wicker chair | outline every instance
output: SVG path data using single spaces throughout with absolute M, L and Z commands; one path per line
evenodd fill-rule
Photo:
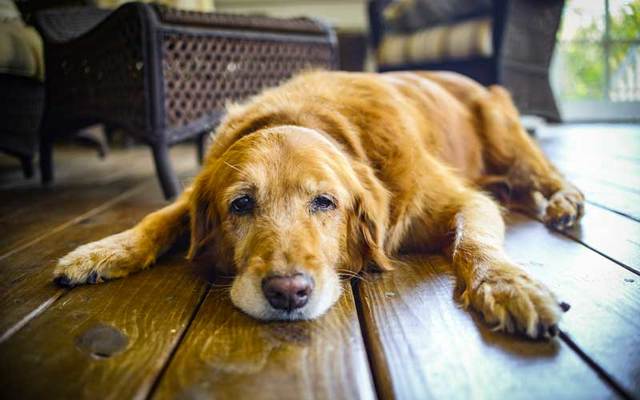
M 562 15 L 564 0 L 491 0 L 480 2 L 476 0 L 434 0 L 430 3 L 433 8 L 442 10 L 451 9 L 454 13 L 435 16 L 426 15 L 424 19 L 429 21 L 428 25 L 419 28 L 444 25 L 486 17 L 492 19 L 492 40 L 493 54 L 488 57 L 475 56 L 462 59 L 445 59 L 438 61 L 406 63 L 395 65 L 379 65 L 379 71 L 406 70 L 449 70 L 458 72 L 471 77 L 485 85 L 500 84 L 509 89 L 521 113 L 541 116 L 552 121 L 559 121 L 560 117 L 549 82 L 549 67 L 556 41 L 556 34 Z M 390 29 L 385 25 L 384 10 L 391 4 L 393 0 L 369 0 L 369 14 L 371 30 L 371 38 L 374 48 L 378 48 Z M 482 5 L 488 3 L 488 8 Z
M 52 145 L 57 137 L 76 128 L 98 122 L 120 127 L 152 147 L 157 172 L 165 197 L 172 198 L 180 192 L 179 183 L 171 166 L 168 152 L 171 145 L 189 139 L 198 139 L 200 158 L 206 135 L 216 126 L 223 113 L 225 103 L 230 100 L 239 100 L 256 93 L 265 87 L 276 85 L 301 69 L 312 67 L 333 68 L 337 62 L 335 38 L 332 30 L 322 23 L 305 18 L 285 19 L 183 11 L 161 6 L 138 3 L 128 3 L 112 12 L 90 7 L 80 7 L 48 10 L 38 13 L 36 20 L 45 42 L 46 88 L 46 108 L 41 131 L 40 161 L 43 183 L 53 180 Z
M 0 149 L 16 157 L 20 160 L 25 178 L 31 178 L 33 174 L 33 159 L 37 149 L 39 124 L 44 106 L 44 91 L 43 84 L 38 80 L 6 74 L 0 74 L 0 122 Z

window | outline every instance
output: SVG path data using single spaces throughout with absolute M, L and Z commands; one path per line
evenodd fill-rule
M 640 120 L 640 0 L 567 0 L 561 27 L 558 33 L 558 43 L 552 64 L 551 77 L 553 87 L 564 120 Z

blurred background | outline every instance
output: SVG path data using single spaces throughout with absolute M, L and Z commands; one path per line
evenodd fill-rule
M 550 71 L 552 87 L 564 121 L 585 121 L 594 120 L 620 121 L 639 120 L 640 113 L 640 0 L 569 0 L 565 2 Z M 341 68 L 351 70 L 362 68 L 370 70 L 375 69 L 375 58 L 371 52 L 366 51 L 370 34 L 370 23 L 367 13 L 368 0 L 215 0 L 216 10 L 243 13 L 259 13 L 283 17 L 306 15 L 316 16 L 328 21 L 336 28 L 340 42 Z
M 561 28 L 557 36 L 558 42 L 551 70 L 552 84 L 565 120 L 612 120 L 637 119 L 640 111 L 640 0 L 571 0 L 566 3 Z
M 543 124 L 582 122 L 640 122 L 640 0 L 166 0 L 134 2 L 123 0 L 0 0 L 0 150 L 17 158 L 26 177 L 34 175 L 35 160 L 39 160 L 43 182 L 53 181 L 53 140 L 82 142 L 96 147 L 102 157 L 112 148 L 143 143 L 151 146 L 166 195 L 177 193 L 177 181 L 169 166 L 168 148 L 180 142 L 197 141 L 200 156 L 228 101 L 238 101 L 285 80 L 304 68 L 326 68 L 350 71 L 446 70 L 461 73 L 485 85 L 500 84 L 509 90 L 531 133 Z

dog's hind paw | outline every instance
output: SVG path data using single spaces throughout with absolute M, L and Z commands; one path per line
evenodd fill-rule
M 84 284 L 94 284 L 125 276 L 132 271 L 144 268 L 153 262 L 153 257 L 149 257 L 148 246 L 145 239 L 136 234 L 132 229 L 105 238 L 101 240 L 80 246 L 60 259 L 53 272 L 53 281 L 60 286 L 69 287 Z
M 577 190 L 571 189 L 557 192 L 551 196 L 548 203 L 543 217 L 544 223 L 548 226 L 562 230 L 572 227 L 581 218 L 584 213 L 584 196 Z
M 482 280 L 466 290 L 462 295 L 462 301 L 467 305 L 471 305 L 482 314 L 487 323 L 494 325 L 494 330 L 525 334 L 528 337 L 536 339 L 549 339 L 558 333 L 558 325 L 563 309 L 559 304 L 552 292 L 541 283 L 532 278 L 516 266 L 509 266 L 504 269 L 492 270 L 482 277 Z

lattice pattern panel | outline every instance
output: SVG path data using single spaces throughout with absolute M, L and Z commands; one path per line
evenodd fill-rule
M 229 37 L 199 36 L 182 33 L 165 33 L 162 46 L 165 101 L 165 126 L 172 128 L 181 127 L 223 108 L 226 102 L 241 100 L 259 92 L 264 88 L 277 85 L 299 71 L 306 68 L 333 68 L 334 64 L 333 48 L 329 42 L 308 41 L 281 41 L 243 37 Z
M 70 117 L 76 120 L 86 119 L 112 122 L 128 129 L 133 134 L 141 133 L 146 128 L 144 107 L 145 103 L 144 80 L 145 67 L 143 57 L 141 23 L 135 8 L 130 7 L 118 10 L 118 17 L 109 18 L 102 23 L 99 28 L 68 44 L 62 45 L 52 45 L 47 51 L 47 86 L 51 119 L 62 119 Z

